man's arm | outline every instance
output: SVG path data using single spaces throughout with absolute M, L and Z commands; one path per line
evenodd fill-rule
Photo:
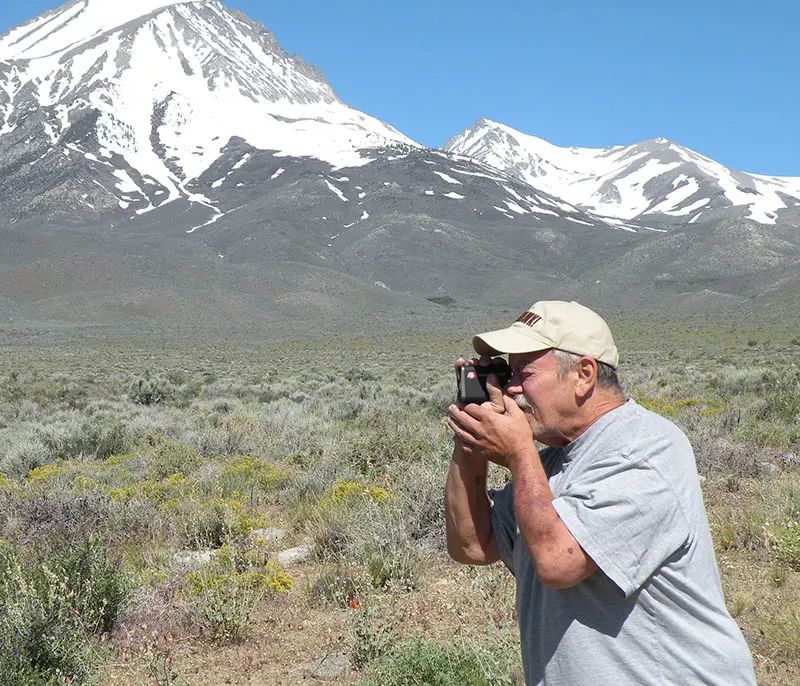
M 558 515 L 552 504 L 553 496 L 536 447 L 532 443 L 530 449 L 509 460 L 509 467 L 512 471 L 514 507 L 520 532 L 532 559 L 537 576 L 544 585 L 557 590 L 569 588 L 580 583 L 597 571 L 598 567 L 581 547 Z
M 482 458 L 465 454 L 462 443 L 456 438 L 445 490 L 445 512 L 448 553 L 454 560 L 463 564 L 488 565 L 500 559 L 491 527 L 491 506 L 486 489 L 487 462 Z
M 463 409 L 451 406 L 449 424 L 458 439 L 463 442 L 467 452 L 476 459 L 481 456 L 509 468 L 512 473 L 514 504 L 518 528 L 528 550 L 538 577 L 543 584 L 553 589 L 565 589 L 576 585 L 592 575 L 599 568 L 580 546 L 558 515 L 552 504 L 553 497 L 525 415 L 511 398 L 504 396 L 506 415 L 500 414 L 487 407 L 470 405 Z

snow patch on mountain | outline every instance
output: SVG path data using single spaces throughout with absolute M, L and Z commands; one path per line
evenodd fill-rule
M 328 188 L 343 202 L 348 202 L 348 198 L 344 194 L 339 188 L 335 186 L 326 179 L 324 181 Z
M 437 175 L 445 181 L 451 184 L 462 185 L 460 181 L 449 175 L 443 172 L 437 171 L 432 172 Z

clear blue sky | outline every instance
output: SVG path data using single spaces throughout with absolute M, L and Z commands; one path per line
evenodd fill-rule
M 226 4 L 265 24 L 285 49 L 320 67 L 343 102 L 388 122 L 416 141 L 435 148 L 483 115 L 562 146 L 608 146 L 664 136 L 737 169 L 764 174 L 800 176 L 800 87 L 800 0 L 500 0 L 488 1 L 290 0 L 272 3 L 259 0 L 227 0 Z M 0 0 L 0 32 L 60 3 L 56 0 Z

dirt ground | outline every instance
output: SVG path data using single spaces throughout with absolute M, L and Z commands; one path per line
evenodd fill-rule
M 193 635 L 176 637 L 151 631 L 149 626 L 138 627 L 141 639 L 116 652 L 116 660 L 106 664 L 100 683 L 110 686 L 155 686 L 178 685 L 195 686 L 240 685 L 263 686 L 321 683 L 357 683 L 359 675 L 355 668 L 339 678 L 321 677 L 313 673 L 314 664 L 327 656 L 346 653 L 348 648 L 347 631 L 360 607 L 336 608 L 320 605 L 310 598 L 309 587 L 321 570 L 313 565 L 300 565 L 286 570 L 294 580 L 293 590 L 269 602 L 263 614 L 255 619 L 252 636 L 239 645 L 221 645 Z M 504 622 L 507 629 L 514 621 L 512 607 L 513 579 L 500 565 L 486 571 L 462 567 L 445 559 L 437 559 L 427 566 L 419 590 L 378 594 L 372 599 L 395 613 L 398 640 L 415 635 L 439 641 L 458 641 L 465 637 L 480 638 L 481 633 Z M 500 605 L 491 611 L 493 596 Z M 165 662 L 171 658 L 171 669 Z

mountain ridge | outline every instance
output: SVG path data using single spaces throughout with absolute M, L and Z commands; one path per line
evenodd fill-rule
M 704 213 L 729 209 L 746 211 L 745 217 L 761 223 L 775 224 L 778 211 L 800 205 L 800 177 L 773 177 L 730 170 L 713 160 L 665 138 L 657 138 L 630 145 L 601 148 L 560 147 L 497 122 L 481 118 L 473 125 L 445 142 L 444 150 L 471 157 L 598 215 L 622 220 L 641 219 L 656 215 L 663 221 L 697 222 Z

